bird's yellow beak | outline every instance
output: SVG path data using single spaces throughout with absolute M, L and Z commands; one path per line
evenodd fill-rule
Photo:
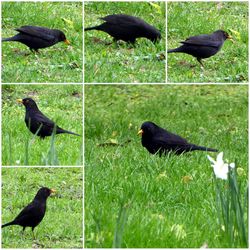
M 56 193 L 56 190 L 54 189 L 50 189 L 50 194 L 52 194 Z
M 227 39 L 233 42 L 234 43 L 233 37 L 229 35 L 228 34 Z
M 64 41 L 65 44 L 70 45 L 70 43 L 66 38 Z
M 137 134 L 138 135 L 142 135 L 143 133 L 143 131 L 144 130 L 140 129 Z
M 23 101 L 24 100 L 20 99 L 15 100 L 19 103 L 23 103 Z

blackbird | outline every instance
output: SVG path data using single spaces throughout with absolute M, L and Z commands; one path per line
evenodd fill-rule
M 48 118 L 39 110 L 37 105 L 33 99 L 29 98 L 25 98 L 23 99 L 17 99 L 18 102 L 23 104 L 25 106 L 26 112 L 25 117 L 25 121 L 26 125 L 33 134 L 37 134 L 42 139 L 43 139 L 47 136 L 51 136 L 53 132 L 54 126 L 55 128 L 55 132 L 56 134 L 65 133 L 71 134 L 79 136 L 81 135 L 63 129 L 56 125 L 53 121 Z
M 9 41 L 16 41 L 24 44 L 29 47 L 30 50 L 38 52 L 38 49 L 49 47 L 59 42 L 65 42 L 66 44 L 70 44 L 65 35 L 62 31 L 55 29 L 51 29 L 43 27 L 35 26 L 22 26 L 22 27 L 15 29 L 15 30 L 19 32 L 19 33 L 12 37 L 8 38 L 4 38 L 3 37 L 2 42 Z
M 3 228 L 7 226 L 14 225 L 18 225 L 23 227 L 23 231 L 24 231 L 26 227 L 31 227 L 33 232 L 34 228 L 41 222 L 45 214 L 46 210 L 46 202 L 48 197 L 53 193 L 55 193 L 55 190 L 47 188 L 48 187 L 43 187 L 39 189 L 39 190 L 31 203 L 26 206 L 19 214 L 14 220 L 1 226 Z
M 171 133 L 164 129 L 158 126 L 152 122 L 147 121 L 142 124 L 141 127 L 140 131 L 137 133 L 142 136 L 141 143 L 142 141 L 142 146 L 147 148 L 146 149 L 152 154 L 160 153 L 159 154 L 160 156 L 167 153 L 168 152 L 172 152 L 176 154 L 180 154 L 195 150 L 208 151 L 217 152 L 218 150 L 201 146 L 198 146 L 194 144 L 188 143 L 189 142 L 185 139 L 175 134 Z
M 157 41 L 161 39 L 161 36 L 160 31 L 151 25 L 147 23 L 143 20 L 137 17 L 123 14 L 115 14 L 113 15 L 109 15 L 100 19 L 104 20 L 105 22 L 100 25 L 92 27 L 87 28 L 83 29 L 86 31 L 91 30 L 98 30 L 103 31 L 107 33 L 114 38 L 114 41 L 122 40 L 129 43 L 134 44 L 136 40 L 136 38 L 144 37 L 150 40 L 155 43 Z
M 181 42 L 183 45 L 175 49 L 168 50 L 167 52 L 170 53 L 176 52 L 189 54 L 195 57 L 202 66 L 204 66 L 201 60 L 201 59 L 206 58 L 208 58 L 216 54 L 221 48 L 225 40 L 228 39 L 232 40 L 232 37 L 228 35 L 228 33 L 222 30 L 218 30 L 208 35 L 206 34 L 195 36 L 190 37 L 186 39 L 187 40 Z

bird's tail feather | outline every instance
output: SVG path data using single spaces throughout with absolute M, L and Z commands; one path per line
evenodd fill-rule
M 99 30 L 99 26 L 92 26 L 94 27 L 89 27 L 84 29 L 84 31 L 93 30 Z
M 70 131 L 64 130 L 63 130 L 63 133 L 66 133 L 78 136 L 81 136 L 78 134 Z
M 14 37 L 9 37 L 11 38 L 2 38 L 2 42 L 9 41 L 14 41 L 15 40 Z
M 180 48 L 175 48 L 177 49 L 171 49 L 166 52 L 168 53 L 181 52 L 179 49 Z
M 216 149 L 204 147 L 202 146 L 192 145 L 191 149 L 192 151 L 195 150 L 207 151 L 214 152 L 218 152 L 218 150 Z
M 0 227 L 3 228 L 7 226 L 14 225 L 15 224 L 14 221 L 12 221 L 10 222 L 5 224 Z

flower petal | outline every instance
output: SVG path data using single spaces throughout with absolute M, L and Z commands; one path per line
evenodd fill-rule
M 235 163 L 231 163 L 229 164 L 230 168 L 235 168 Z
M 216 164 L 216 162 L 213 158 L 208 155 L 207 154 L 207 158 L 210 159 L 208 160 L 214 164 Z
M 216 163 L 220 165 L 224 163 L 223 160 L 223 152 L 220 152 L 217 156 L 216 162 L 218 162 Z

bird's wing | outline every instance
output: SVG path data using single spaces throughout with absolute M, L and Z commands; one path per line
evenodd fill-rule
M 100 19 L 106 21 L 106 24 L 109 25 L 109 29 L 112 25 L 114 27 L 111 31 L 115 32 L 116 36 L 125 37 L 134 37 L 132 36 L 139 37 L 144 37 L 145 35 L 145 30 L 150 33 L 153 29 L 153 32 L 155 32 L 155 28 L 147 23 L 143 20 L 137 17 L 121 14 L 117 14 L 119 15 L 109 15 Z
M 39 38 L 45 40 L 50 41 L 54 40 L 54 36 L 51 34 L 51 30 L 43 27 L 33 26 L 23 26 L 21 27 L 16 29 L 16 31 L 20 31 L 18 32 L 22 33 Z
M 53 127 L 55 123 L 47 117 L 41 112 L 35 112 L 35 113 L 31 115 L 32 120 L 36 121 L 37 123 L 41 124 L 41 123 L 46 126 L 51 126 L 53 129 Z
M 24 218 L 24 217 L 28 217 L 32 216 L 34 211 L 33 210 L 37 207 L 32 203 L 29 204 L 24 208 L 23 209 L 17 216 L 15 219 L 15 221 L 17 221 Z
M 183 44 L 195 45 L 200 46 L 205 46 L 216 47 L 220 46 L 221 42 L 220 40 L 213 39 L 215 38 L 210 36 L 212 35 L 201 35 L 199 36 L 193 36 L 188 38 L 184 41 L 180 42 Z
M 139 18 L 135 17 L 122 14 L 119 14 L 115 15 L 109 15 L 102 18 L 99 18 L 107 22 L 115 24 L 126 23 L 133 24 L 133 23 L 141 21 Z
M 157 142 L 159 146 L 164 148 L 165 147 L 170 147 L 168 146 L 175 147 L 182 146 L 188 144 L 187 140 L 175 134 L 168 132 L 166 133 L 160 133 L 154 137 L 154 142 Z

